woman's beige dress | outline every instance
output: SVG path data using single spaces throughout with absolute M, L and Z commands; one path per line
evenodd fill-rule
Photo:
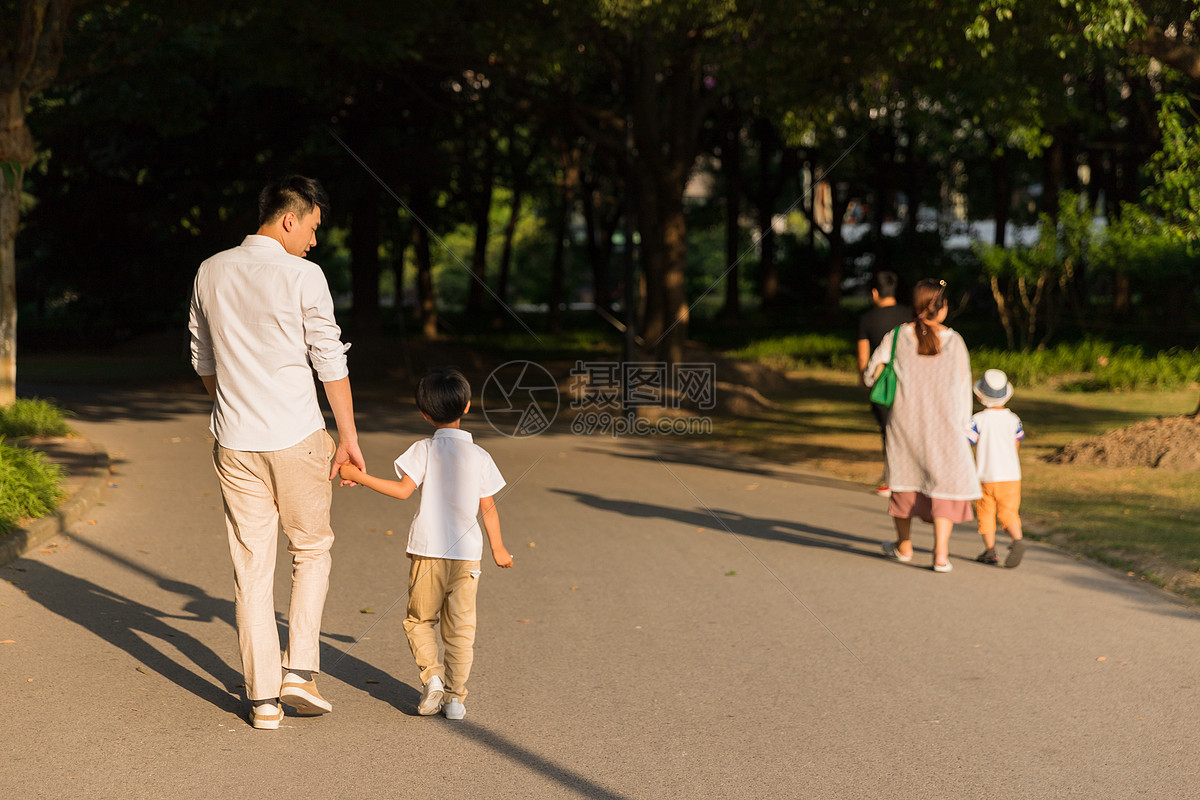
M 914 324 L 900 326 L 894 366 L 897 377 L 897 392 L 887 426 L 887 458 L 889 485 L 893 492 L 918 492 L 932 498 L 951 500 L 974 500 L 982 496 L 970 444 L 966 435 L 972 411 L 972 388 L 969 356 L 964 342 L 958 333 L 948 328 L 939 333 L 941 352 L 935 356 L 918 355 Z M 888 361 L 891 355 L 893 332 L 889 332 L 873 354 L 866 371 L 867 379 L 872 384 L 876 367 Z

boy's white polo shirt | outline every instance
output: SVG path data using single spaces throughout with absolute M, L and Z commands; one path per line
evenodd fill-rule
M 1017 445 L 1025 436 L 1021 419 L 1008 408 L 987 408 L 972 416 L 967 435 L 971 443 L 976 446 L 977 473 L 979 481 L 988 483 L 1017 481 L 1021 480 L 1021 473 Z
M 428 557 L 472 561 L 482 560 L 483 536 L 478 521 L 480 498 L 495 495 L 506 483 L 490 455 L 481 447 L 475 444 L 469 432 L 453 428 L 440 428 L 431 438 L 418 441 L 395 461 L 395 469 L 400 479 L 407 475 L 421 488 L 420 506 L 410 528 L 407 553 Z

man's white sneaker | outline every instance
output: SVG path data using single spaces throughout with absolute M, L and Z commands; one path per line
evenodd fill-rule
M 443 705 L 442 709 L 443 713 L 447 719 L 456 720 L 460 720 L 464 718 L 466 713 L 464 704 L 457 698 L 453 698 Z
M 332 710 L 332 705 L 321 696 L 317 690 L 314 679 L 306 680 L 291 672 L 287 672 L 284 677 L 281 690 L 280 698 L 282 702 L 294 708 L 300 716 L 313 716 L 327 713 Z
M 255 729 L 266 730 L 277 730 L 284 716 L 282 707 L 272 701 L 258 704 L 252 704 L 250 719 L 252 725 Z
M 442 679 L 435 674 L 424 686 L 417 710 L 419 715 L 434 715 L 441 709 L 444 690 Z

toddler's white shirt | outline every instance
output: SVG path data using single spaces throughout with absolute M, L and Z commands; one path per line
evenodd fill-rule
M 469 432 L 453 428 L 440 428 L 429 438 L 416 442 L 394 462 L 397 475 L 402 478 L 407 474 L 421 489 L 420 505 L 410 527 L 407 552 L 427 557 L 457 560 L 476 561 L 482 558 L 483 536 L 478 521 L 480 498 L 495 495 L 506 483 L 490 455 L 473 441 Z
M 1021 480 L 1021 473 L 1016 443 L 1026 437 L 1020 418 L 1008 408 L 988 408 L 973 415 L 967 432 L 968 438 L 976 447 L 976 457 L 978 477 L 981 482 L 1004 482 Z

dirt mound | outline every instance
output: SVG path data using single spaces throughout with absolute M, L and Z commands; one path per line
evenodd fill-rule
M 1200 417 L 1182 416 L 1150 420 L 1067 445 L 1049 457 L 1050 463 L 1116 467 L 1151 467 L 1188 472 L 1200 472 Z

